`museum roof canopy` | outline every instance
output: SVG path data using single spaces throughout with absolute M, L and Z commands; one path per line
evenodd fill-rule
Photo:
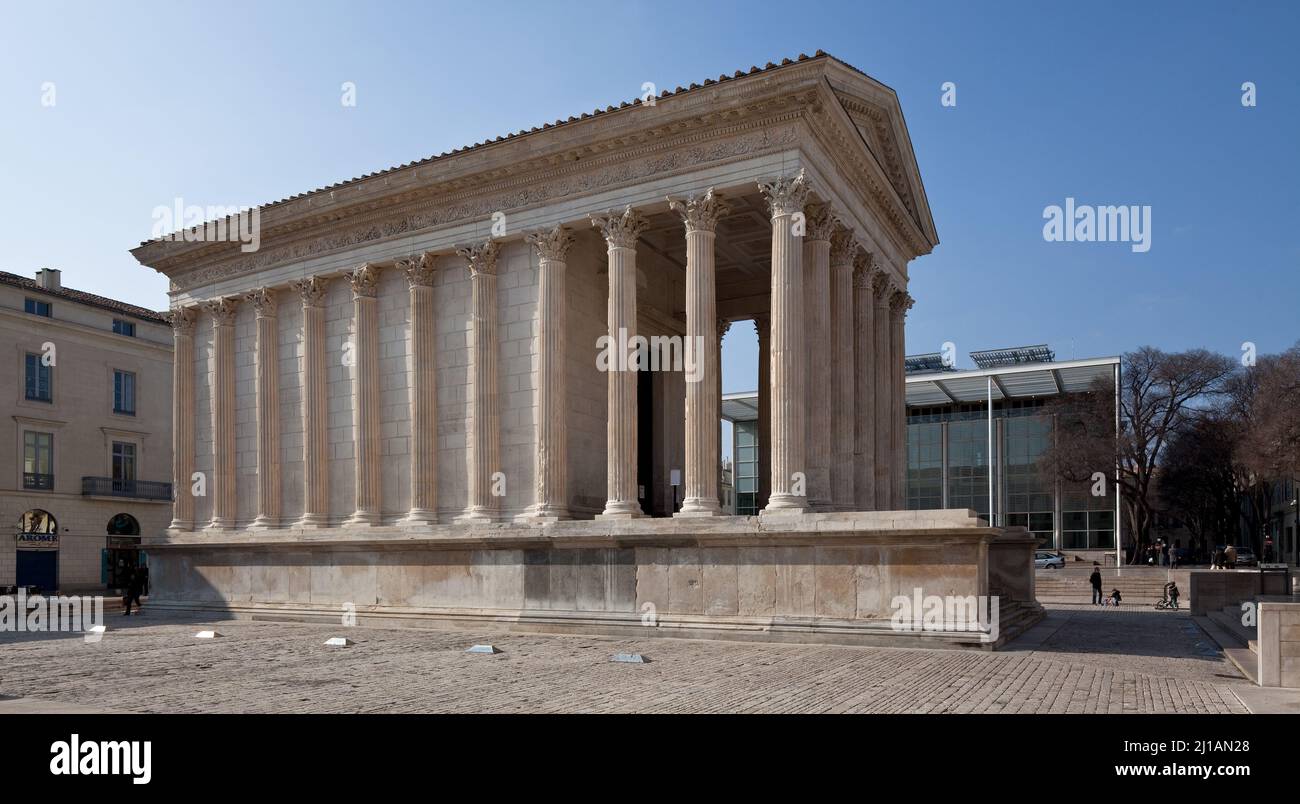
M 656 179 L 796 150 L 820 153 L 821 174 L 833 178 L 841 198 L 850 197 L 876 220 L 901 262 L 931 251 L 938 239 L 898 98 L 894 90 L 824 52 L 819 52 L 661 92 L 658 97 L 630 100 L 300 194 L 259 207 L 261 244 L 257 252 L 241 253 L 239 243 L 191 240 L 170 236 L 147 241 L 131 251 L 140 262 L 171 277 L 173 290 L 202 286 L 221 279 L 344 249 L 486 219 L 495 211 L 516 212 L 639 185 Z
M 906 377 L 906 404 L 911 407 L 980 402 L 987 401 L 991 392 L 993 400 L 1034 398 L 1089 391 L 1097 379 L 1110 378 L 1120 361 L 1120 357 L 1103 357 L 1080 360 L 1011 364 L 994 368 L 957 371 L 941 371 L 912 374 Z

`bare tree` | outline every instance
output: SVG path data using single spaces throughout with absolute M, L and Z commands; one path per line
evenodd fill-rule
M 1058 415 L 1058 437 L 1041 458 L 1044 469 L 1068 484 L 1093 483 L 1098 473 L 1110 479 L 1118 473 L 1118 484 L 1125 504 L 1122 508 L 1134 546 L 1134 561 L 1149 542 L 1155 507 L 1153 480 L 1171 436 L 1190 422 L 1221 390 L 1234 365 L 1229 358 L 1200 349 L 1170 354 L 1149 346 L 1123 355 L 1119 393 L 1120 431 L 1116 439 L 1114 418 L 1115 390 L 1112 378 L 1099 379 L 1087 395 L 1060 398 L 1055 404 Z
M 1166 447 L 1161 469 L 1156 476 L 1157 496 L 1165 511 L 1179 519 L 1191 534 L 1193 553 L 1199 548 L 1206 551 L 1236 531 L 1241 517 L 1241 499 L 1237 474 L 1233 464 L 1236 424 L 1218 411 L 1195 417 L 1187 426 L 1175 432 Z

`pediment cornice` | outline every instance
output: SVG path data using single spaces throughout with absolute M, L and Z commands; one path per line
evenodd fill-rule
M 261 208 L 261 249 L 244 254 L 237 243 L 152 241 L 132 250 L 139 261 L 171 277 L 172 291 L 183 291 L 221 280 L 372 242 L 536 206 L 687 171 L 796 147 L 807 125 L 825 130 L 859 172 L 857 186 L 870 187 L 874 205 L 916 254 L 930 251 L 892 184 L 869 176 L 871 154 L 827 113 L 824 75 L 828 62 L 822 59 L 660 100 L 655 106 L 635 106 L 568 126 L 554 128 L 422 164 L 409 166 Z

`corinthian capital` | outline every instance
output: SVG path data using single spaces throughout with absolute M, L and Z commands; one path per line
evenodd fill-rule
M 257 318 L 275 317 L 277 305 L 276 292 L 272 289 L 263 287 L 254 290 L 244 296 L 244 300 L 253 304 Z
M 205 309 L 212 315 L 214 326 L 226 326 L 233 325 L 240 301 L 238 297 L 231 296 L 204 302 Z
M 330 278 L 323 276 L 312 276 L 291 282 L 290 288 L 300 294 L 304 307 L 317 307 L 322 305 L 328 289 Z
M 902 317 L 914 305 L 914 299 L 906 291 L 895 288 L 890 298 L 890 309 L 892 314 Z
M 853 228 L 840 225 L 835 228 L 830 237 L 831 244 L 830 263 L 832 267 L 847 266 L 852 265 L 856 256 L 860 249 L 855 237 L 855 232 Z
M 591 216 L 592 225 L 600 229 L 606 240 L 609 247 L 635 248 L 637 240 L 649 223 L 628 204 L 623 213 L 619 214 L 612 211 L 604 216 Z
M 807 216 L 807 233 L 806 240 L 813 241 L 830 241 L 838 223 L 834 215 L 826 205 L 820 205 L 811 206 L 806 210 Z
M 685 200 L 668 198 L 670 209 L 678 213 L 685 224 L 687 233 L 698 231 L 714 232 L 719 219 L 730 212 L 729 206 L 723 202 L 720 194 L 715 194 L 713 188 L 709 188 L 702 196 L 692 195 Z
M 888 305 L 891 296 L 895 289 L 889 273 L 876 267 L 871 276 L 872 287 L 875 298 L 878 304 Z
M 759 188 L 766 200 L 772 217 L 792 214 L 803 211 L 810 188 L 804 170 L 800 171 L 795 177 L 782 176 L 767 182 L 758 182 Z
M 354 298 L 368 297 L 373 298 L 377 296 L 379 269 L 372 264 L 366 263 L 347 274 Z
M 533 232 L 526 236 L 526 241 L 533 246 L 540 260 L 558 262 L 566 262 L 568 251 L 575 241 L 567 228 L 557 225 L 553 229 Z
M 408 281 L 410 287 L 432 286 L 434 278 L 436 258 L 433 254 L 427 252 L 418 256 L 413 255 L 407 259 L 397 261 L 397 267 L 402 270 Z
M 853 281 L 856 288 L 872 288 L 875 259 L 874 254 L 859 247 L 853 258 Z
M 175 333 L 182 335 L 192 335 L 195 330 L 197 318 L 195 306 L 173 308 L 166 316 Z
M 491 239 L 481 244 L 459 248 L 456 253 L 467 260 L 469 269 L 473 278 L 482 275 L 496 276 L 498 267 L 497 260 L 499 252 L 499 245 Z

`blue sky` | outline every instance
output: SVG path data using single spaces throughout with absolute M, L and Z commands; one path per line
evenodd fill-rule
M 178 197 L 199 204 L 259 204 L 635 96 L 647 80 L 664 89 L 822 48 L 893 87 L 900 96 L 941 241 L 934 253 L 913 262 L 908 352 L 936 351 L 952 340 L 965 367 L 971 349 L 1048 342 L 1061 359 L 1116 354 L 1147 343 L 1171 350 L 1200 346 L 1235 355 L 1250 340 L 1265 354 L 1300 339 L 1300 195 L 1300 3 L 1025 3 L 613 2 L 601 3 L 191 3 L 4 3 L 0 45 L 0 218 L 4 243 L 0 269 L 27 275 L 43 266 L 62 267 L 67 285 L 157 308 L 167 305 L 163 278 L 137 266 L 127 249 L 149 236 L 153 209 Z M 1043 208 L 1071 196 L 1081 204 L 1152 206 L 1152 250 L 1137 255 L 1124 243 L 1048 243 L 1042 238 Z M 741 325 L 728 337 L 724 382 L 728 391 L 754 388 L 756 367 L 752 326 Z M 340 105 L 340 84 L 357 84 L 356 108 Z M 940 106 L 942 83 L 957 84 L 957 107 Z M 1240 86 L 1254 81 L 1259 105 L 1243 108 Z M 55 106 L 41 105 L 43 83 L 55 84 Z

